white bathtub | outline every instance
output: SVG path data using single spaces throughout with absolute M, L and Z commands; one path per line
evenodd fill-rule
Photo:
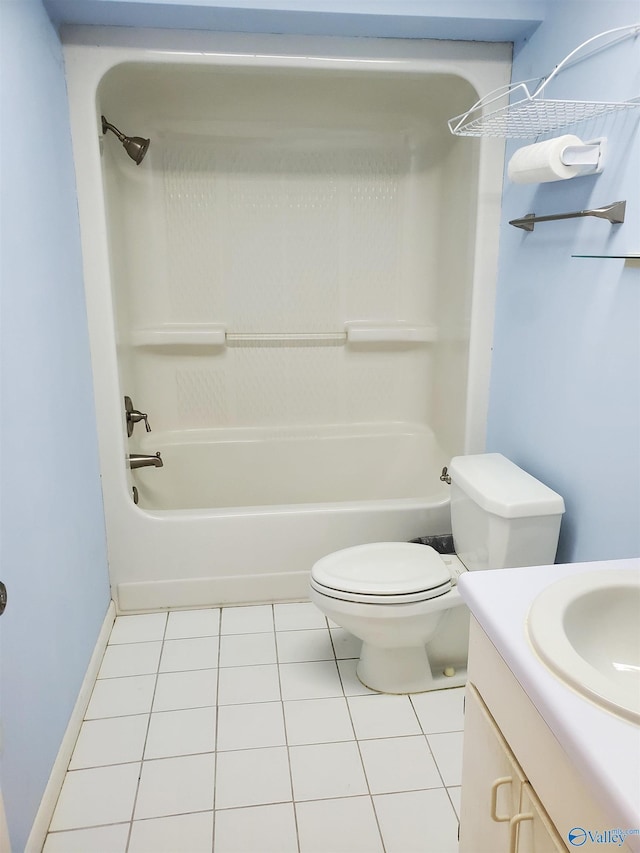
M 137 489 L 140 508 L 150 510 L 186 510 L 290 507 L 294 505 L 378 504 L 398 500 L 424 507 L 433 503 L 439 505 L 448 500 L 448 490 L 439 479 L 440 470 L 448 460 L 429 432 L 416 426 L 386 426 L 339 429 L 303 428 L 273 431 L 255 429 L 184 432 L 146 435 L 138 444 L 143 453 L 161 452 L 163 466 L 138 469 L 132 472 L 132 483 Z M 445 526 L 441 532 L 448 532 L 448 523 L 439 522 Z
M 474 43 L 289 37 L 79 28 L 65 32 L 65 55 L 75 156 L 110 571 L 114 599 L 120 612 L 305 598 L 309 568 L 320 556 L 350 544 L 449 533 L 448 488 L 438 477 L 452 455 L 483 450 L 489 378 L 503 155 L 502 142 L 454 139 L 447 131 L 446 116 L 462 112 L 475 98 L 509 81 L 509 47 Z M 130 162 L 112 133 L 100 139 L 100 113 L 126 133 L 152 137 L 150 150 L 140 167 Z M 149 414 L 150 434 L 140 424 L 126 437 L 123 395 Z M 161 452 L 164 466 L 129 471 L 128 454 Z

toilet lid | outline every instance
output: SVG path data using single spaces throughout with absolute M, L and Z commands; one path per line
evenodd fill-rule
M 383 542 L 350 547 L 331 554 L 317 561 L 311 570 L 312 579 L 322 586 L 335 590 L 349 593 L 380 596 L 401 596 L 446 587 L 450 584 L 450 571 L 436 551 L 431 547 L 413 543 Z

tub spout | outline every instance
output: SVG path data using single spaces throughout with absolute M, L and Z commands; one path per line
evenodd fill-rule
M 163 461 L 160 452 L 156 452 L 154 455 L 136 454 L 129 454 L 129 462 L 131 469 L 135 469 L 145 467 L 163 467 Z

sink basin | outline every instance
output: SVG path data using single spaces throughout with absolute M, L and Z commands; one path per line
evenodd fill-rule
M 546 666 L 564 682 L 602 707 L 636 723 L 640 723 L 640 571 L 615 569 L 581 573 L 565 578 L 550 585 L 534 601 L 528 614 L 527 627 L 531 644 Z

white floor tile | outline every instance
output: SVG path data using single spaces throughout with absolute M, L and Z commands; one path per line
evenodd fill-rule
M 172 672 L 216 668 L 218 664 L 218 656 L 219 642 L 218 637 L 204 637 L 199 638 L 168 640 L 164 643 L 159 669 L 160 672 Z
M 153 711 L 179 710 L 184 709 L 211 706 L 216 704 L 218 672 L 216 668 L 191 671 L 164 673 L 158 675 L 153 707 Z
M 461 787 L 459 786 L 446 788 L 459 820 L 460 817 L 461 793 Z
M 353 798 L 296 803 L 296 807 L 300 845 L 300 853 L 377 853 L 382 853 L 383 849 L 370 797 L 351 797 Z M 431 848 L 423 846 L 422 853 Z
M 110 645 L 117 644 L 163 640 L 167 618 L 167 613 L 148 614 L 117 617 L 115 621 L 108 641 Z
M 411 700 L 423 730 L 425 734 L 458 731 L 462 731 L 464 723 L 463 709 L 464 693 L 464 687 L 433 691 L 412 695 Z
M 121 822 L 131 820 L 140 766 L 139 764 L 124 764 L 105 767 L 67 772 L 50 826 L 51 831 L 95 826 Z
M 99 679 L 157 673 L 162 643 L 159 641 L 138 643 L 108 646 L 105 652 L 98 676 Z
M 443 784 L 424 736 L 386 738 L 360 741 L 360 748 L 366 775 L 371 793 L 376 794 L 399 792 L 439 787 Z
M 338 667 L 345 696 L 372 695 L 377 695 L 376 691 L 374 691 L 362 684 L 357 677 L 356 670 L 358 660 L 338 660 Z
M 194 709 L 158 712 L 152 714 L 144 754 L 145 760 L 150 759 L 210 752 L 215 750 L 216 724 L 216 707 L 205 707 Z
M 43 849 L 42 853 L 87 853 L 87 851 L 100 851 L 100 853 L 126 853 L 129 830 L 129 823 L 111 825 L 48 834 Z
M 255 633 L 274 631 L 273 610 L 271 605 L 257 605 L 255 606 L 233 607 L 226 607 L 222 609 L 221 628 L 221 634 L 225 635 L 230 634 Z
M 311 602 L 305 602 L 301 603 L 292 603 L 278 604 L 274 605 L 275 631 L 303 630 L 303 629 L 326 628 L 327 624 L 325 617 L 317 607 Z
M 201 637 L 218 635 L 220 626 L 220 608 L 211 608 L 188 611 L 176 611 L 169 613 L 165 639 L 177 639 Z
M 334 654 L 328 629 L 318 629 L 276 632 L 276 637 L 278 653 L 278 659 L 280 663 L 286 663 L 312 661 L 334 661 Z
M 273 632 L 268 633 L 223 635 L 220 640 L 220 667 L 229 667 L 253 665 L 273 664 L 277 663 L 275 639 Z
M 361 643 L 338 625 L 330 624 L 311 602 L 123 616 L 116 621 L 42 853 L 205 853 L 245 853 L 382 853 L 382 833 L 387 853 L 453 853 L 457 848 L 457 814 L 459 810 L 463 719 L 463 688 L 406 696 L 381 695 L 360 684 L 355 673 Z
M 345 659 L 359 659 L 362 643 L 363 642 L 342 628 L 332 628 L 330 632 L 332 639 L 336 658 L 340 660 Z
M 298 849 L 293 803 L 282 803 L 273 805 L 258 806 L 216 811 L 214 853 L 297 853 Z
M 338 674 L 338 670 L 334 661 L 281 664 L 279 668 L 283 700 L 323 698 L 342 696 L 342 686 Z
M 216 779 L 216 809 L 284 802 L 292 800 L 287 750 L 284 746 L 266 749 L 255 749 L 218 753 Z
M 346 699 L 342 698 L 319 699 L 284 702 L 284 709 L 287 734 L 287 741 L 290 746 L 308 744 L 346 741 L 355 739 L 347 704 Z
M 278 667 L 274 665 L 259 665 L 261 666 L 225 668 L 219 670 L 218 697 L 218 705 L 241 704 L 256 702 L 280 701 L 280 684 L 278 676 Z
M 458 731 L 453 733 L 427 735 L 428 742 L 445 785 L 448 787 L 461 785 L 462 765 L 463 733 Z
M 357 739 L 392 737 L 422 734 L 421 729 L 408 696 L 381 695 L 349 697 L 348 702 Z
M 98 680 L 95 684 L 89 704 L 84 719 L 94 719 L 146 713 L 150 712 L 156 681 L 155 674 Z
M 214 754 L 207 754 L 182 757 L 161 759 L 143 762 L 140 783 L 134 816 L 135 820 L 146 818 L 181 814 L 211 810 L 213 806 L 215 758 Z
M 82 725 L 69 766 L 69 771 L 92 767 L 122 764 L 128 762 L 139 762 L 142 757 L 149 715 L 142 715 L 118 717 L 86 721 Z
M 430 851 L 441 853 L 457 853 L 458 848 L 457 833 L 457 819 L 446 792 L 442 787 L 431 790 L 373 796 L 374 804 L 387 853 L 424 853 Z
M 358 747 L 355 741 L 348 742 L 291 747 L 289 751 L 295 801 L 346 797 L 367 794 L 368 788 Z
M 212 811 L 135 821 L 133 823 L 128 853 L 188 853 L 211 853 L 213 837 L 213 810 Z
M 240 705 L 222 705 L 218 710 L 218 733 L 217 750 L 223 751 L 286 745 L 282 706 L 281 702 L 269 702 Z

